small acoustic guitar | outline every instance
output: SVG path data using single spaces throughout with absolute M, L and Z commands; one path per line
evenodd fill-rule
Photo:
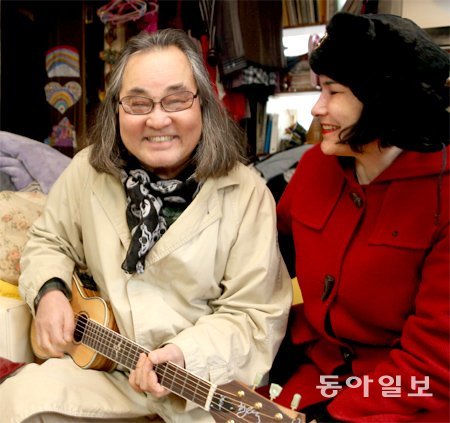
M 267 399 L 241 383 L 235 381 L 219 386 L 194 375 L 181 367 L 171 362 L 157 364 L 154 369 L 158 376 L 159 383 L 173 393 L 196 404 L 211 414 L 217 423 L 239 423 L 244 422 L 259 423 L 280 422 L 301 423 L 301 416 L 294 411 L 282 407 Z M 112 371 L 119 364 L 130 370 L 134 369 L 141 353 L 149 353 L 148 349 L 142 347 L 118 333 L 110 305 L 98 295 L 95 289 L 85 288 L 78 274 L 74 273 L 72 284 L 72 298 L 71 303 L 75 317 L 74 341 L 70 349 L 66 352 L 80 368 L 108 371 Z M 36 357 L 42 360 L 50 358 L 38 347 L 36 340 L 34 321 L 31 327 L 31 344 Z

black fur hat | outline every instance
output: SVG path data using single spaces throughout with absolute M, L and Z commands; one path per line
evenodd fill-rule
M 435 151 L 441 149 L 443 144 L 449 144 L 449 89 L 445 82 L 449 76 L 449 55 L 430 39 L 427 33 L 410 20 L 393 15 L 379 14 L 355 15 L 347 13 L 337 13 L 330 21 L 325 35 L 310 57 L 311 68 L 317 74 L 323 74 L 344 85 L 348 86 L 364 105 L 366 125 L 373 125 L 373 135 L 379 138 L 383 146 L 394 145 L 404 149 L 419 151 Z

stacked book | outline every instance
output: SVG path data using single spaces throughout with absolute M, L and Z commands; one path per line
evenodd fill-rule
M 283 8 L 283 27 L 292 27 L 311 24 L 324 23 L 328 22 L 332 16 L 337 12 L 337 0 L 282 0 Z

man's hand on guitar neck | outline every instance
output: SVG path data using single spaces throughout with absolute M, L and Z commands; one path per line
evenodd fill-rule
M 170 392 L 159 383 L 157 375 L 154 370 L 154 366 L 169 361 L 183 368 L 185 364 L 183 354 L 179 347 L 173 344 L 168 344 L 163 347 L 150 352 L 147 357 L 143 352 L 140 356 L 135 369 L 131 371 L 129 378 L 129 382 L 133 389 L 138 392 L 147 392 L 159 398 L 169 394 Z
M 58 290 L 52 290 L 44 294 L 40 299 L 36 313 L 35 323 L 36 331 L 36 341 L 38 346 L 51 357 L 62 357 L 68 350 L 72 343 L 75 326 L 73 310 L 68 299 L 62 291 Z

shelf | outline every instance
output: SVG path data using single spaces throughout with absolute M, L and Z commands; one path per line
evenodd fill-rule
M 325 25 L 310 25 L 312 26 L 285 28 L 282 32 L 282 37 L 283 45 L 285 48 L 284 53 L 285 57 L 300 56 L 308 52 L 309 37 L 313 34 L 318 34 L 321 38 L 325 32 Z
M 279 115 L 278 127 L 280 139 L 283 134 L 285 129 L 289 125 L 288 123 L 289 117 L 287 110 L 295 110 L 297 122 L 306 129 L 310 127 L 313 117 L 311 114 L 311 110 L 313 106 L 317 101 L 320 95 L 320 91 L 313 91 L 281 93 L 269 97 L 266 107 L 266 113 Z

